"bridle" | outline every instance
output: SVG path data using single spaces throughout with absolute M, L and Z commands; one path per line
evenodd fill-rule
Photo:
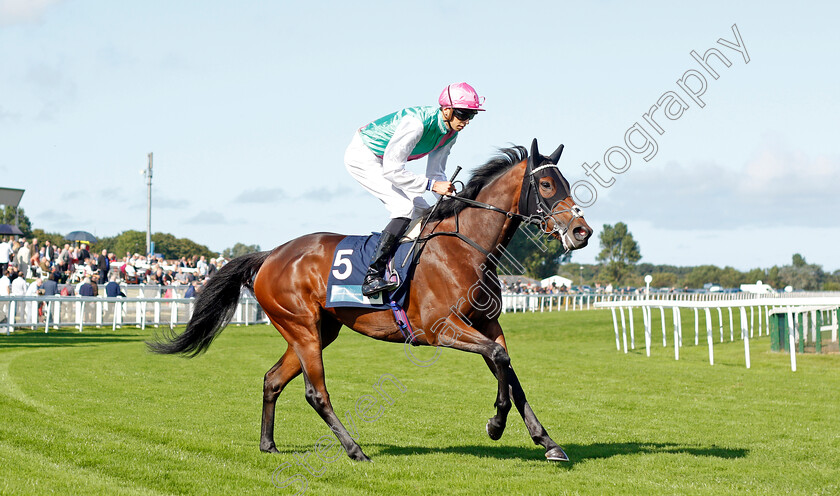
M 571 200 L 568 188 L 564 185 L 562 193 L 555 194 L 552 199 L 556 198 L 560 195 L 565 194 L 551 205 L 548 200 L 539 194 L 536 178 L 538 173 L 552 167 L 557 169 L 560 177 L 559 169 L 555 163 L 562 152 L 563 145 L 550 157 L 546 158 L 539 154 L 534 140 L 523 179 L 517 212 L 503 209 L 487 203 L 462 197 L 456 194 L 443 197 L 449 201 L 456 200 L 464 203 L 471 207 L 484 209 L 503 214 L 508 218 L 518 220 L 523 223 L 536 226 L 545 234 L 554 236 L 562 240 L 568 232 L 570 226 L 575 219 L 583 217 L 583 210 L 576 205 L 566 203 Z M 484 254 L 490 257 L 490 252 L 468 237 L 460 233 L 458 212 L 455 216 L 455 231 L 432 232 L 420 240 L 424 242 L 434 237 L 443 235 L 454 236 L 464 241 Z M 573 217 L 567 222 L 563 223 L 555 216 L 568 212 Z M 533 167 L 534 161 L 540 159 L 544 160 L 540 166 Z M 559 205 L 566 207 L 560 210 L 553 210 Z M 549 230 L 549 220 L 553 221 L 553 227 Z M 459 184 L 463 187 L 463 182 L 455 180 L 455 184 Z M 528 201 L 532 196 L 534 201 Z M 567 254 L 570 249 L 566 248 Z
M 534 167 L 530 156 L 527 166 L 522 185 L 518 210 L 524 213 L 522 221 L 526 223 L 538 226 L 544 234 L 563 236 L 568 232 L 569 227 L 575 219 L 583 217 L 583 210 L 572 202 L 570 206 L 567 202 L 572 201 L 567 184 L 563 184 L 563 189 L 557 193 L 550 199 L 546 199 L 539 192 L 536 178 L 539 172 L 551 168 L 557 169 L 557 176 L 562 177 L 556 162 L 562 152 L 563 144 L 553 156 L 541 165 Z M 556 216 L 567 212 L 571 213 L 571 220 L 562 224 Z M 547 225 L 550 218 L 553 222 L 553 226 L 550 231 Z M 554 210 L 559 205 L 566 207 L 560 210 Z M 533 202 L 528 202 L 531 197 L 535 198 Z M 541 157 L 541 155 L 531 155 L 531 157 Z M 552 199 L 556 199 L 553 204 L 549 204 Z
M 472 207 L 485 209 L 500 213 L 511 219 L 516 219 L 526 224 L 538 226 L 546 234 L 550 235 L 558 233 L 561 237 L 567 233 L 570 225 L 576 218 L 583 217 L 583 210 L 576 204 L 555 212 L 554 208 L 559 204 L 566 206 L 569 197 L 556 202 L 552 208 L 543 197 L 538 193 L 534 195 L 536 201 L 531 205 L 533 213 L 524 214 L 503 209 L 487 203 L 454 195 L 450 195 L 446 198 L 463 202 Z M 532 190 L 537 190 L 533 174 L 536 170 L 530 174 L 526 173 L 525 179 L 529 182 L 527 191 L 523 191 L 521 195 L 525 195 Z M 555 216 L 569 211 L 573 215 L 570 221 L 564 224 L 558 221 Z M 547 226 L 549 218 L 554 221 L 554 227 L 549 231 Z M 460 180 L 455 183 L 464 186 Z M 540 166 L 541 169 L 548 166 Z

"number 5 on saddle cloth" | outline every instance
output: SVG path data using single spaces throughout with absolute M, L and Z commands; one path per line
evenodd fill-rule
M 372 297 L 362 295 L 361 287 L 369 264 L 379 240 L 380 233 L 374 233 L 369 236 L 346 236 L 337 246 L 333 255 L 333 260 L 328 279 L 326 307 L 351 307 L 377 309 L 390 308 L 393 312 L 398 325 L 405 338 L 413 343 L 414 336 L 403 307 L 408 296 L 411 277 L 414 265 L 413 260 L 403 266 L 402 262 L 412 247 L 411 243 L 401 243 L 390 261 L 386 270 L 386 279 L 398 282 L 397 288 L 389 294 L 380 293 Z

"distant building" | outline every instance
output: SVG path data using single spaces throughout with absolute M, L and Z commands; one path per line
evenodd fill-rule
M 558 275 L 553 275 L 540 281 L 540 287 L 551 287 L 553 283 L 553 285 L 559 288 L 559 287 L 564 286 L 571 289 L 572 284 L 572 280 Z
M 499 275 L 498 277 L 502 284 L 502 292 L 517 293 L 528 292 L 529 288 L 531 289 L 539 287 L 540 283 L 538 280 L 520 275 Z
M 539 285 L 539 281 L 522 275 L 499 275 L 498 277 L 503 283 L 508 284 L 514 284 L 518 282 L 522 285 Z
M 760 280 L 753 284 L 741 284 L 740 289 L 742 292 L 755 294 L 759 294 L 774 293 L 774 289 L 770 286 L 766 284 L 763 284 Z

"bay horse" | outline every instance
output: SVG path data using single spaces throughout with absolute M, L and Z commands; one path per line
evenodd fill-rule
M 592 232 L 570 195 L 570 186 L 556 165 L 564 145 L 547 157 L 539 154 L 536 138 L 529 153 L 521 146 L 502 149 L 499 156 L 476 169 L 462 191 L 444 201 L 427 216 L 420 255 L 414 271 L 404 309 L 415 329 L 426 330 L 417 334 L 417 345 L 445 346 L 481 355 L 498 381 L 495 414 L 486 424 L 486 431 L 493 440 L 501 438 L 512 403 L 517 408 L 534 443 L 544 447 L 547 460 L 568 461 L 565 451 L 550 438 L 531 408 L 510 362 L 503 331 L 498 321 L 502 289 L 495 272 L 502 252 L 522 222 L 536 224 L 542 232 L 560 241 L 568 251 L 585 247 Z M 181 335 L 164 335 L 147 344 L 155 353 L 176 354 L 192 357 L 204 352 L 230 321 L 244 287 L 252 291 L 266 315 L 288 344 L 286 351 L 264 377 L 260 446 L 261 451 L 278 453 L 274 439 L 275 403 L 287 384 L 302 372 L 305 383 L 305 398 L 335 434 L 351 460 L 370 461 L 334 412 L 325 383 L 322 350 L 336 339 L 342 324 L 373 339 L 402 343 L 407 342 L 389 309 L 326 308 L 328 275 L 334 264 L 333 255 L 344 234 L 312 233 L 292 240 L 270 251 L 239 256 L 220 269 L 199 294 L 189 323 Z

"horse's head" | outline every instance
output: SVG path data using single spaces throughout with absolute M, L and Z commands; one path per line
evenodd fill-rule
M 576 205 L 571 197 L 569 182 L 565 179 L 556 165 L 564 148 L 562 144 L 548 157 L 541 155 L 538 149 L 537 140 L 533 139 L 523 180 L 519 204 L 519 213 L 539 220 L 540 227 L 544 232 L 561 241 L 565 249 L 573 250 L 585 247 L 593 232 L 584 219 L 582 210 Z

